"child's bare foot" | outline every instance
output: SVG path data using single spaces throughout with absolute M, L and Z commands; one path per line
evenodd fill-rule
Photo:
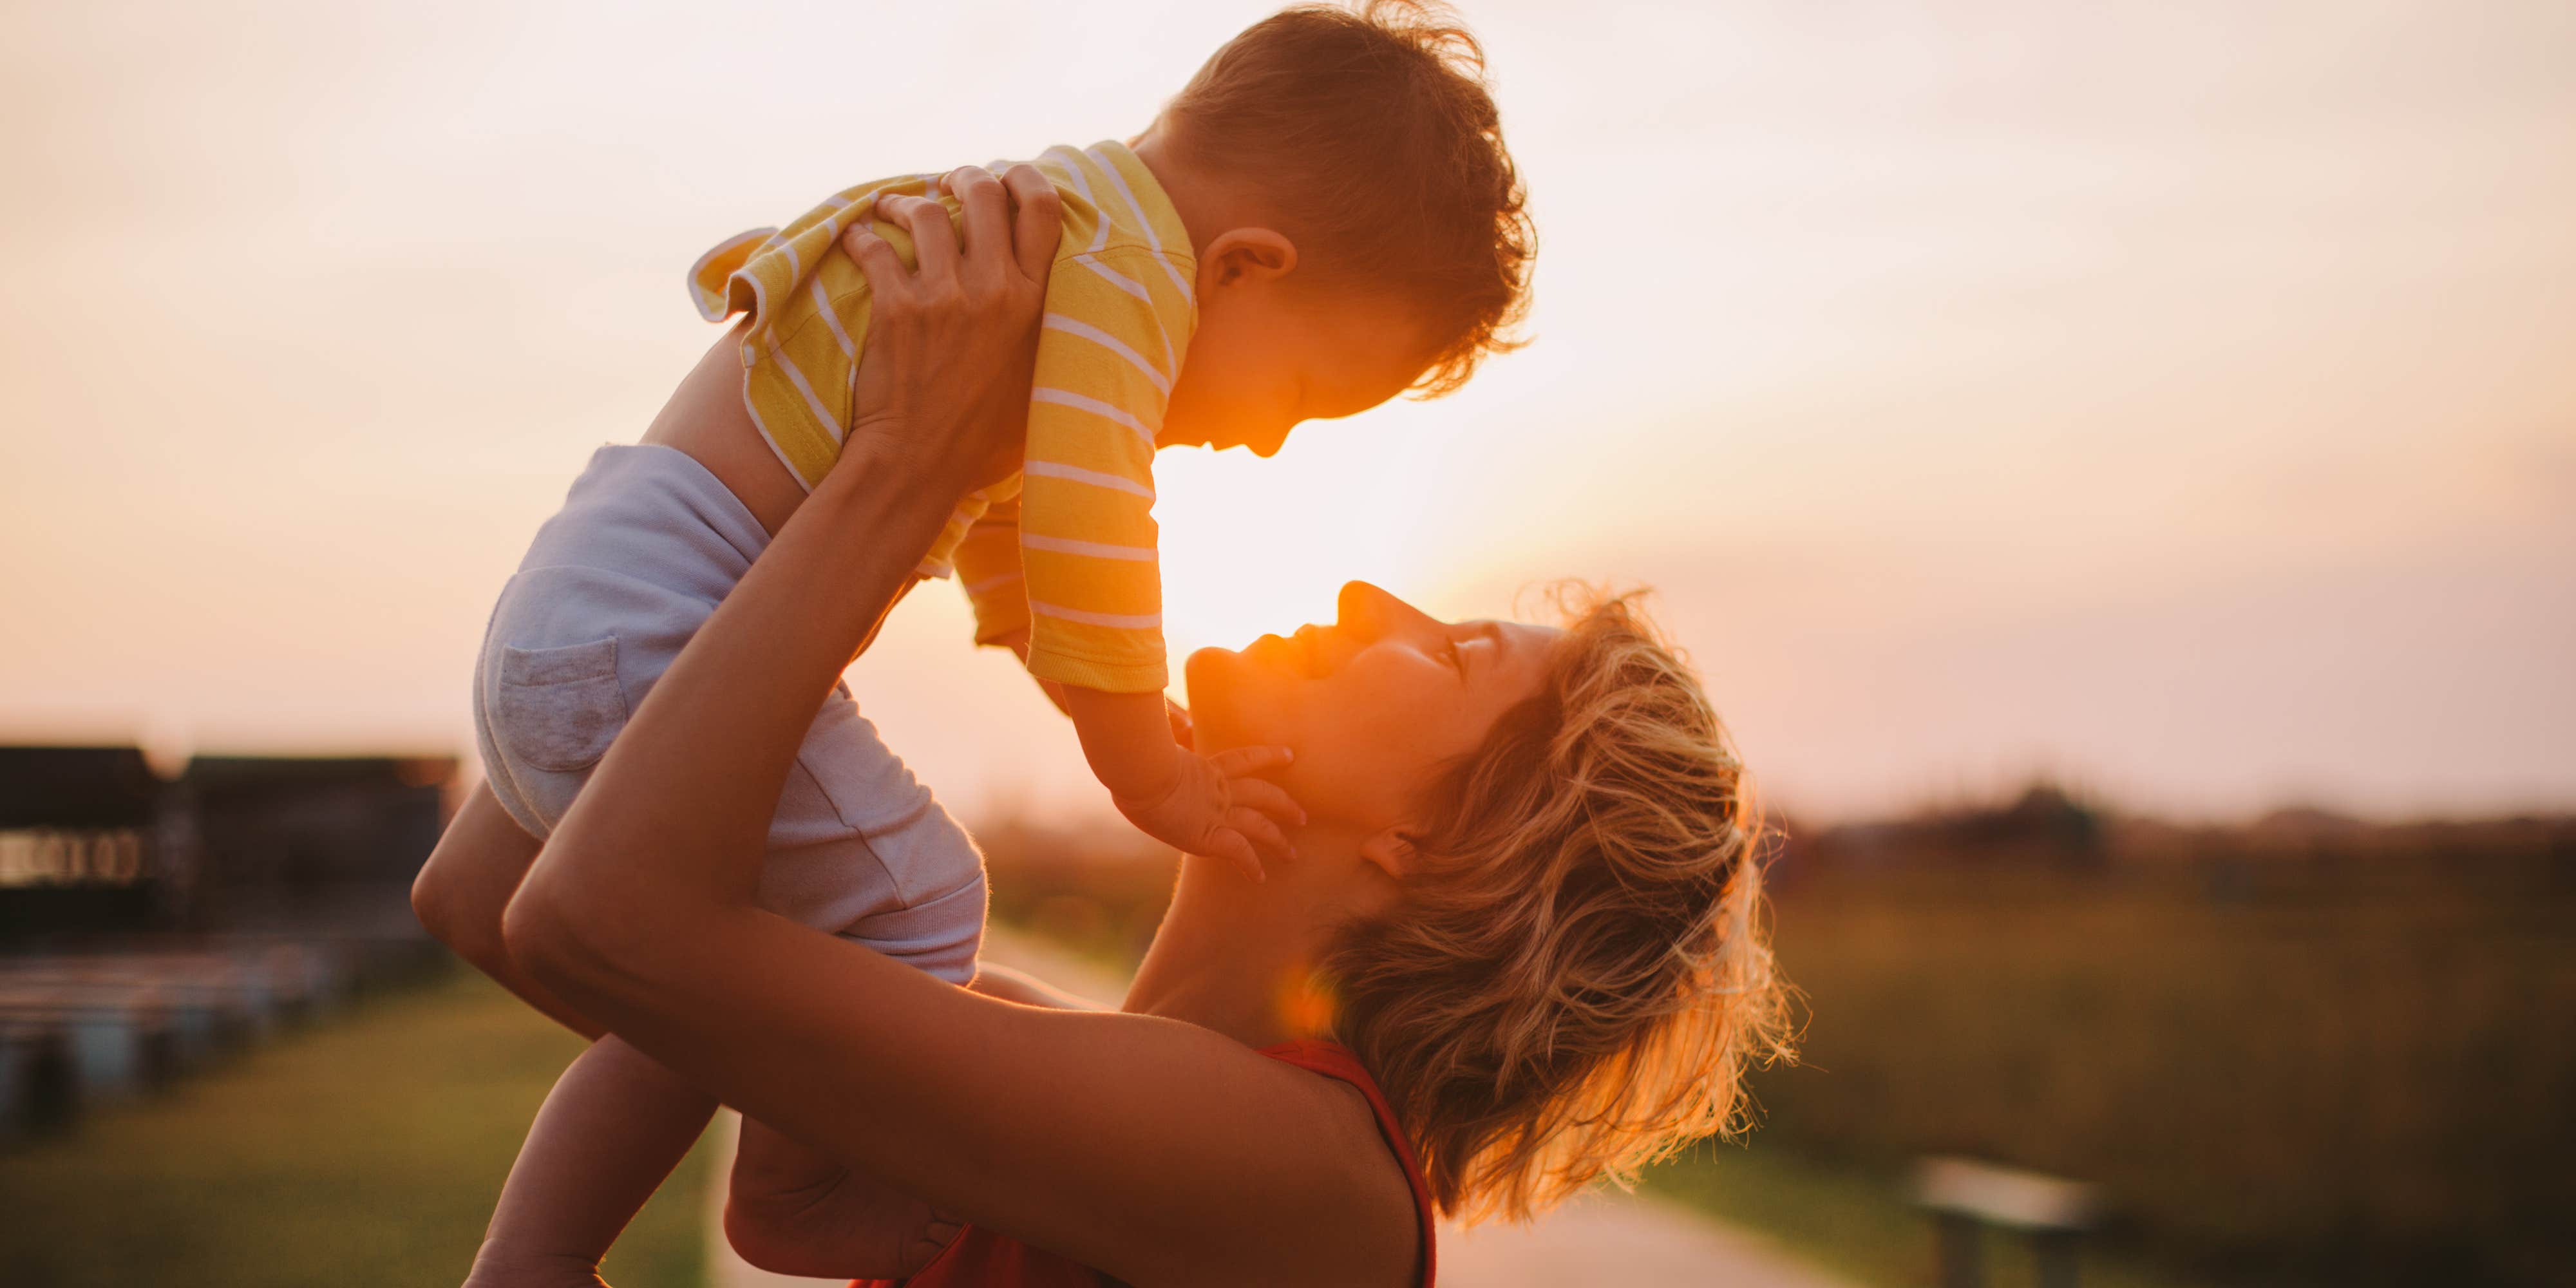
M 937 1213 L 919 1199 L 795 1143 L 751 1120 L 746 1120 L 724 1211 L 726 1235 L 737 1253 L 753 1266 L 779 1274 L 834 1278 L 905 1278 L 920 1271 L 957 1236 L 961 1224 Z

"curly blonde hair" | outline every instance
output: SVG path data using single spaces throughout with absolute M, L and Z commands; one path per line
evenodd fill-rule
M 1643 615 L 1636 594 L 1608 595 L 1571 585 L 1556 592 L 1569 621 L 1542 692 L 1508 712 L 1477 750 L 1447 769 L 1432 791 L 1400 907 L 1341 930 L 1323 965 L 1337 1033 L 1388 1093 L 1442 1213 L 1470 1221 L 1529 1218 L 1604 1176 L 1626 1185 L 1638 1169 L 1707 1134 L 1733 1134 L 1748 1126 L 1742 1080 L 1749 1066 L 1792 1057 L 1784 983 L 1775 971 L 1762 909 L 1761 824 L 1728 734 L 1684 660 Z

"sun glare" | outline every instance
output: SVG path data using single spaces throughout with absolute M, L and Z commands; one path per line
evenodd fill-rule
M 1407 409 L 1399 405 L 1343 421 L 1305 426 L 1278 457 L 1263 461 L 1243 451 L 1174 450 L 1160 455 L 1156 467 L 1167 642 L 1178 680 L 1179 662 L 1202 647 L 1239 648 L 1265 633 L 1286 634 L 1302 623 L 1330 623 L 1339 587 L 1350 579 L 1370 580 L 1404 593 L 1419 593 L 1415 522 L 1420 508 L 1407 503 L 1409 469 L 1393 468 L 1377 445 L 1407 437 L 1377 432 Z M 1417 449 L 1399 444 L 1399 456 Z

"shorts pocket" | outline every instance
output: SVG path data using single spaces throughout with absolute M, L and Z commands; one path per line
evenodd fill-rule
M 617 639 L 613 638 L 541 650 L 503 646 L 495 706 L 498 739 L 513 758 L 541 771 L 570 772 L 598 762 L 628 717 L 626 702 L 617 677 Z

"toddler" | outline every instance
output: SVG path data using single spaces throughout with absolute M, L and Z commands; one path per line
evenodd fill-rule
M 1179 741 L 1167 705 L 1152 461 L 1160 446 L 1244 447 L 1268 457 L 1300 421 L 1348 416 L 1408 390 L 1434 395 L 1458 386 L 1522 311 L 1532 237 L 1472 39 L 1418 4 L 1374 3 L 1357 10 L 1296 8 L 1254 25 L 1219 50 L 1134 140 L 1049 149 L 1032 162 L 1060 197 L 1063 236 L 1049 275 L 1021 466 L 1014 477 L 963 498 L 918 571 L 960 580 L 975 609 L 977 643 L 1011 647 L 1075 725 L 1087 762 L 1123 816 L 1165 843 L 1247 866 L 1285 845 L 1275 823 L 1233 804 L 1223 769 Z M 596 454 L 498 599 L 477 672 L 474 715 L 492 794 L 531 837 L 551 832 L 633 708 L 839 453 L 870 318 L 866 278 L 837 247 L 862 222 L 908 260 L 926 200 L 957 211 L 939 177 L 915 175 L 845 188 L 782 229 L 749 232 L 716 246 L 689 273 L 692 300 L 710 321 L 745 315 L 720 350 L 741 405 Z M 772 820 L 760 891 L 764 905 L 962 984 L 972 981 L 986 908 L 980 854 L 878 737 L 842 687 L 821 705 Z M 589 1267 L 703 1124 L 712 1104 L 612 1037 L 575 1062 L 533 1128 L 475 1271 L 481 1283 L 561 1282 L 564 1266 Z M 762 1133 L 757 1149 L 792 1148 Z

